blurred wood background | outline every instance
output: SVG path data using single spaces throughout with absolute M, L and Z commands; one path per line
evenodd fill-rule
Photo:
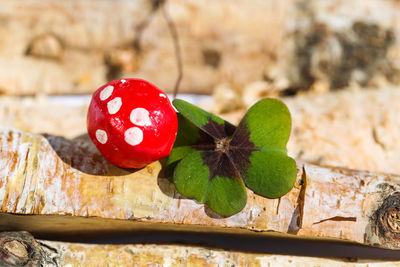
M 57 94 L 90 93 L 107 81 L 122 77 L 141 77 L 151 81 L 167 92 L 172 90 L 177 74 L 175 49 L 167 22 L 173 22 L 179 36 L 184 74 L 180 92 L 211 93 L 217 85 L 226 82 L 241 92 L 247 84 L 257 81 L 267 82 L 272 89 L 286 95 L 309 90 L 320 92 L 352 86 L 371 87 L 384 87 L 388 85 L 399 85 L 400 55 L 399 43 L 400 25 L 400 3 L 396 0 L 321 1 L 315 0 L 249 1 L 243 0 L 227 1 L 203 0 L 186 1 L 180 0 L 114 0 L 82 1 L 24 0 L 20 1 L 0 0 L 0 32 L 3 37 L 0 42 L 0 90 L 2 94 L 31 95 L 36 93 Z

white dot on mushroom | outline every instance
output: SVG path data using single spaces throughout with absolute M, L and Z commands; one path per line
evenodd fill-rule
M 121 83 L 125 83 L 127 81 L 123 79 L 122 78 Z
M 110 97 L 113 91 L 114 87 L 110 85 L 106 87 L 100 92 L 100 99 L 103 101 Z
M 99 129 L 95 131 L 96 138 L 101 144 L 105 144 L 107 142 L 108 138 L 107 133 L 103 130 Z
M 150 119 L 148 110 L 147 110 L 143 108 L 136 108 L 132 110 L 130 115 L 130 119 L 133 124 L 140 126 L 147 126 L 151 125 L 151 121 Z
M 108 111 L 110 114 L 114 114 L 118 112 L 120 109 L 122 105 L 122 101 L 120 97 L 117 97 L 107 103 L 107 107 Z
M 136 127 L 133 127 L 126 130 L 124 136 L 126 143 L 133 146 L 140 144 L 143 140 L 143 132 L 140 128 Z
M 164 98 L 168 98 L 167 97 L 165 94 L 161 93 L 160 92 L 159 96 Z

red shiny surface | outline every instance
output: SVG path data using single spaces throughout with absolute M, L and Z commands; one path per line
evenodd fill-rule
M 96 146 L 106 159 L 118 166 L 126 168 L 140 168 L 169 154 L 175 141 L 178 126 L 176 113 L 169 100 L 163 92 L 153 85 L 146 81 L 138 79 L 123 79 L 109 82 L 94 92 L 89 108 L 87 119 L 87 127 L 89 135 Z M 150 122 L 145 126 L 135 125 L 130 119 L 130 113 L 136 108 L 145 108 L 149 113 Z M 125 137 L 126 130 L 132 127 L 137 127 L 143 131 L 143 140 L 138 145 L 131 145 L 126 142 Z M 120 97 L 122 102 L 120 109 L 114 114 L 110 114 L 106 104 L 117 97 Z M 104 130 L 107 134 L 108 139 L 105 144 L 100 143 L 96 137 L 96 129 Z M 100 96 L 103 89 L 109 85 L 114 86 L 112 93 L 107 99 L 101 101 Z M 165 97 L 160 96 L 161 93 Z

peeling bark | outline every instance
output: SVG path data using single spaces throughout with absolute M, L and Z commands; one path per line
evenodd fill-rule
M 318 224 L 328 221 L 347 221 L 356 222 L 357 220 L 357 218 L 355 217 L 347 217 L 335 216 L 335 217 L 324 219 L 320 221 L 313 223 L 314 224 Z
M 269 199 L 259 196 L 248 190 L 248 202 L 243 211 L 226 219 L 210 213 L 207 208 L 191 199 L 182 198 L 166 178 L 159 177 L 161 166 L 159 162 L 155 162 L 140 170 L 133 172 L 117 168 L 105 161 L 95 160 L 99 155 L 90 142 L 69 140 L 53 136 L 44 136 L 3 128 L 0 132 L 0 230 L 26 230 L 39 235 L 105 233 L 127 232 L 135 230 L 148 229 L 242 233 L 252 233 L 258 235 L 276 233 L 288 236 L 316 239 L 322 238 L 356 242 L 384 248 L 399 249 L 398 220 L 397 214 L 400 191 L 400 177 L 394 175 L 319 166 L 298 161 L 298 177 L 294 188 L 286 195 L 279 199 Z M 31 215 L 22 217 L 18 215 Z M 279 209 L 276 215 L 278 203 Z
M 306 173 L 304 168 L 303 166 L 301 180 L 297 183 L 301 186 L 300 189 L 297 200 L 297 205 L 295 210 L 292 216 L 291 222 L 288 229 L 288 233 L 295 234 L 297 234 L 300 229 L 302 228 L 303 222 L 304 211 L 305 199 L 305 194 L 307 183 L 307 178 Z

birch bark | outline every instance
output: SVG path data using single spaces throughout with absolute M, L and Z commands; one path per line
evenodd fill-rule
M 248 204 L 239 214 L 226 218 L 220 217 L 193 200 L 184 198 L 176 192 L 173 185 L 160 174 L 161 164 L 157 161 L 136 172 L 129 172 L 115 167 L 105 161 L 90 143 L 83 140 L 73 141 L 53 136 L 43 136 L 5 128 L 0 131 L 0 204 L 1 210 L 0 230 L 24 230 L 37 234 L 86 233 L 92 231 L 130 231 L 140 229 L 157 229 L 187 231 L 225 232 L 236 233 L 252 233 L 256 235 L 280 234 L 284 236 L 314 239 L 331 239 L 356 242 L 367 245 L 393 249 L 400 249 L 400 225 L 399 221 L 400 185 L 400 177 L 395 175 L 320 166 L 299 161 L 297 163 L 298 172 L 295 187 L 286 195 L 278 199 L 269 199 L 259 196 L 248 190 Z M 32 215 L 22 217 L 17 215 Z

